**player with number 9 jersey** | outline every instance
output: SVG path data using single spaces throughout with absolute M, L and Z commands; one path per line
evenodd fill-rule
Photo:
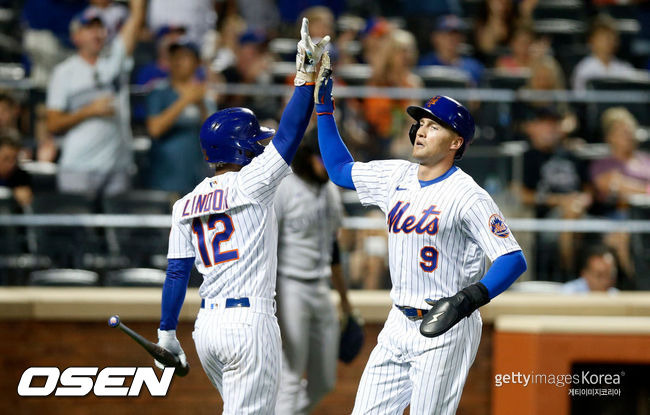
M 456 412 L 467 375 L 476 355 L 481 335 L 481 318 L 477 309 L 506 289 L 527 267 L 522 251 L 490 195 L 454 163 L 460 159 L 474 137 L 474 121 L 468 109 L 450 97 L 435 95 L 423 106 L 409 106 L 407 112 L 415 121 L 409 132 L 413 157 L 417 163 L 405 160 L 381 160 L 364 163 L 354 161 L 339 135 L 333 115 L 334 108 L 331 96 L 332 79 L 319 79 L 315 93 L 319 144 L 328 174 L 335 184 L 356 191 L 362 204 L 378 206 L 386 216 L 389 245 L 389 263 L 392 286 L 390 295 L 394 305 L 373 349 L 361 379 L 352 414 L 401 414 L 408 405 L 415 414 L 452 414 Z M 493 262 L 487 273 L 484 260 L 486 256 Z

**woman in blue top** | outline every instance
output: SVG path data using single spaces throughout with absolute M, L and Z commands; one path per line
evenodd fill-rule
M 200 63 L 197 45 L 182 40 L 170 45 L 170 74 L 168 79 L 159 82 L 147 98 L 147 130 L 153 141 L 150 153 L 151 166 L 148 176 L 147 184 L 152 189 L 172 191 L 182 194 L 189 192 L 205 175 L 205 166 L 198 139 L 201 124 L 208 114 L 204 100 L 206 88 L 204 83 L 199 83 L 195 78 L 196 70 Z

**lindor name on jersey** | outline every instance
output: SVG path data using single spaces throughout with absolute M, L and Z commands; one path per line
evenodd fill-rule
M 218 188 L 213 191 L 200 194 L 194 194 L 190 199 L 188 196 L 183 206 L 182 217 L 197 216 L 211 212 L 223 212 L 228 209 L 228 188 L 223 189 Z M 217 185 L 217 180 L 210 181 L 210 187 L 213 187 Z

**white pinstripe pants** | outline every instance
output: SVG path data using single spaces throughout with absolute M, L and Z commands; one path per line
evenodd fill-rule
M 463 320 L 445 334 L 436 338 L 426 338 L 419 333 L 420 321 L 412 321 L 405 317 L 397 308 L 393 307 L 383 328 L 378 337 L 378 344 L 372 351 L 361 379 L 354 406 L 353 415 L 370 414 L 401 414 L 410 403 L 410 413 L 414 415 L 430 415 L 454 414 L 459 403 L 463 387 L 470 367 L 474 360 L 480 340 L 482 323 L 478 312 Z
M 222 396 L 224 403 L 223 414 L 273 414 L 278 393 L 282 357 L 280 333 L 277 320 L 273 312 L 263 312 L 259 309 L 236 307 L 234 308 L 202 308 L 197 316 L 193 337 L 202 366 L 210 380 Z

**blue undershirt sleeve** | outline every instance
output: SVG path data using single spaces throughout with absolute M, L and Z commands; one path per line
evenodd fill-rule
M 193 266 L 195 258 L 168 259 L 168 263 L 166 278 L 163 286 L 161 312 L 160 330 L 175 330 L 178 322 L 178 318 L 185 298 L 191 270 Z
M 490 299 L 492 299 L 507 289 L 527 268 L 527 264 L 521 249 L 498 257 L 492 264 L 489 270 L 480 281 L 488 290 Z
M 329 176 L 333 183 L 344 188 L 355 190 L 351 172 L 354 161 L 343 141 L 338 131 L 334 118 L 332 114 L 318 115 L 318 139 L 323 161 Z
M 272 141 L 276 149 L 288 165 L 290 165 L 310 120 L 314 105 L 313 99 L 314 85 L 296 86 L 292 97 L 283 112 L 277 132 Z

